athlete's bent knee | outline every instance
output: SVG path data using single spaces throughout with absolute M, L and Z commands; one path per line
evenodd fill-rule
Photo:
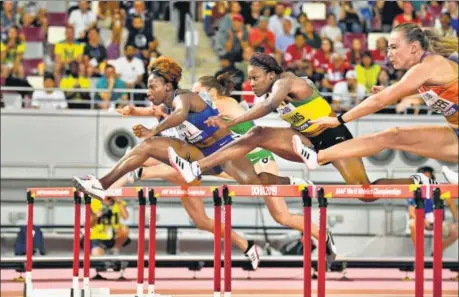
M 246 133 L 248 139 L 249 137 L 255 141 L 256 140 L 261 140 L 262 136 L 264 132 L 265 128 L 260 126 L 256 126 L 252 128 Z
M 385 148 L 392 149 L 396 148 L 401 142 L 403 139 L 401 129 L 398 127 L 394 127 L 386 129 L 382 132 L 384 133 L 379 134 L 378 140 Z

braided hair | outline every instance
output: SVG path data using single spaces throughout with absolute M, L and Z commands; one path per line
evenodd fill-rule
M 267 54 L 258 52 L 255 52 L 251 58 L 250 59 L 249 64 L 252 66 L 260 67 L 261 68 L 266 72 L 273 72 L 278 75 L 282 73 L 283 71 L 282 67 L 281 67 L 273 57 Z

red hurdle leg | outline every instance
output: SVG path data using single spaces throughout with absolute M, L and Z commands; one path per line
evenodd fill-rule
M 433 297 L 442 297 L 442 238 L 443 213 L 444 203 L 440 196 L 441 192 L 439 188 L 436 188 L 433 193 L 434 205 L 434 234 L 433 257 Z
M 90 296 L 89 277 L 90 267 L 90 255 L 91 251 L 90 244 L 90 232 L 91 210 L 91 197 L 86 194 L 84 195 L 85 211 L 84 237 L 84 247 L 83 252 L 84 256 L 83 263 L 83 293 L 85 297 Z
M 79 291 L 79 268 L 80 260 L 79 262 L 80 246 L 80 235 L 81 213 L 81 196 L 80 192 L 74 191 L 74 227 L 73 250 L 73 276 L 72 281 L 71 296 L 78 296 L 76 292 Z
M 27 216 L 26 239 L 26 260 L 25 279 L 25 283 L 26 297 L 31 297 L 33 289 L 32 282 L 32 266 L 33 244 L 33 214 L 34 198 L 29 190 L 27 193 Z
M 221 293 L 221 209 L 222 201 L 219 195 L 219 190 L 215 189 L 213 192 L 214 210 L 214 297 L 219 297 Z
M 319 235 L 318 258 L 317 262 L 318 270 L 318 288 L 317 297 L 325 297 L 325 284 L 326 262 L 326 234 L 327 214 L 326 210 L 327 204 L 327 200 L 324 196 L 324 192 L 323 188 L 318 189 L 319 214 Z
M 304 249 L 303 250 L 303 266 L 304 280 L 303 297 L 311 297 L 311 209 L 312 203 L 308 188 L 302 190 L 303 211 L 304 219 L 303 244 Z
M 139 208 L 138 213 L 139 217 L 138 230 L 138 250 L 137 273 L 137 293 L 136 297 L 143 297 L 144 270 L 144 262 L 145 240 L 145 210 L 146 200 L 143 189 L 138 190 L 138 196 Z
M 231 247 L 232 249 L 231 240 L 231 207 L 232 201 L 228 191 L 228 187 L 224 187 L 223 192 L 223 196 L 225 207 L 224 205 L 225 211 L 225 217 L 224 222 L 225 226 L 224 233 L 224 288 L 225 294 L 224 292 L 225 297 L 231 297 L 231 285 L 232 281 L 231 268 L 232 263 L 231 254 Z
M 415 297 L 424 297 L 424 219 L 425 215 L 424 208 L 424 201 L 420 187 L 415 192 L 414 196 L 416 203 L 416 213 L 415 222 L 416 226 L 415 239 Z
M 148 270 L 148 296 L 153 297 L 155 293 L 155 273 L 156 241 L 156 220 L 157 204 L 157 200 L 152 189 L 150 189 L 148 193 L 150 208 L 149 233 L 149 247 Z

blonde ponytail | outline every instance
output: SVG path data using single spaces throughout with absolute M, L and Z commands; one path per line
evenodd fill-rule
M 448 58 L 453 54 L 458 52 L 458 38 L 452 37 L 444 37 L 439 34 L 436 29 L 432 28 L 423 28 L 423 32 L 425 35 L 429 45 L 428 51 Z

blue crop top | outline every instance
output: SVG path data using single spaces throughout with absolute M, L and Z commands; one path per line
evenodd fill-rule
M 206 104 L 206 108 L 199 112 L 189 112 L 187 119 L 176 127 L 180 135 L 182 135 L 188 143 L 193 144 L 197 144 L 205 140 L 217 132 L 220 129 L 217 127 L 212 127 L 208 126 L 205 122 L 209 117 L 216 116 L 220 113 L 218 111 L 213 105 L 211 99 L 207 97 L 209 95 L 205 94 L 199 94 Z

